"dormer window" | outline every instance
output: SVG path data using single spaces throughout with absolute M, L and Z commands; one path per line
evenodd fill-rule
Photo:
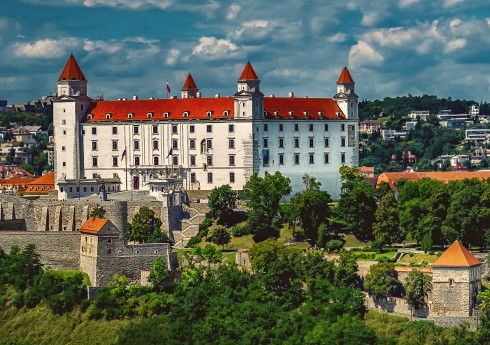
M 324 115 L 323 111 L 318 111 L 318 115 L 322 117 L 324 116 Z
M 335 114 L 336 112 L 337 117 L 340 117 L 341 113 L 340 111 L 336 111 Z
M 309 112 L 307 111 L 303 111 L 304 115 L 307 117 L 309 117 Z
M 230 111 L 227 110 L 223 111 L 223 115 L 224 117 L 228 117 L 229 116 L 229 112 Z
M 207 111 L 206 114 L 207 117 L 211 117 L 213 115 L 213 111 Z
M 274 115 L 277 116 L 279 116 L 279 111 L 275 110 L 277 111 L 274 111 Z
M 184 111 L 183 113 L 183 117 L 189 117 L 189 111 Z
M 168 118 L 170 113 L 168 112 L 164 112 L 163 114 L 164 118 Z
M 128 115 L 128 119 L 132 119 L 134 117 L 134 113 L 128 113 L 127 117 Z
M 288 112 L 290 116 L 294 116 L 294 114 L 295 116 L 294 111 L 291 110 L 289 111 Z
M 264 110 L 263 115 L 266 116 L 267 116 L 267 111 Z
M 110 113 L 106 113 L 105 118 L 107 119 L 111 119 L 112 118 L 112 114 Z
M 153 118 L 153 112 L 148 112 L 147 114 L 147 118 L 150 118 L 148 119 Z
M 91 120 L 93 118 L 93 114 L 88 114 L 87 117 L 88 120 Z

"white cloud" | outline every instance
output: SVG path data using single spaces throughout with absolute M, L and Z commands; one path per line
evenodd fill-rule
M 13 46 L 13 51 L 15 56 L 20 57 L 35 58 L 48 59 L 60 57 L 66 55 L 69 51 L 78 47 L 80 43 L 78 39 L 72 38 L 62 38 L 57 40 L 51 39 L 42 39 L 37 41 L 25 43 L 15 43 Z
M 215 37 L 205 37 L 207 36 L 199 38 L 199 45 L 195 46 L 192 52 L 193 55 L 198 55 L 202 56 L 206 59 L 214 60 L 215 59 L 222 59 L 228 57 L 230 53 L 236 52 L 238 50 L 238 46 L 229 40 L 227 39 L 218 39 Z
M 252 20 L 254 21 L 249 21 L 242 23 L 241 27 L 233 32 L 230 37 L 237 40 L 245 40 L 250 39 L 254 40 L 266 38 L 272 31 L 273 24 L 271 22 L 264 20 Z
M 449 53 L 462 48 L 466 46 L 466 39 L 460 38 L 456 39 L 453 39 L 449 41 L 446 45 L 444 49 L 444 52 Z
M 419 0 L 400 0 L 399 3 L 399 7 L 401 8 L 405 8 L 410 6 L 419 2 Z
M 355 45 L 351 47 L 349 54 L 349 65 L 355 68 L 365 65 L 370 65 L 372 64 L 376 65 L 381 63 L 384 59 L 382 55 L 375 50 L 372 46 L 365 42 L 361 40 Z
M 226 19 L 228 20 L 232 20 L 236 18 L 239 13 L 240 13 L 241 9 L 240 5 L 236 4 L 233 4 L 228 7 L 228 11 L 226 15 Z
M 331 36 L 327 37 L 327 41 L 334 43 L 340 43 L 346 41 L 347 37 L 348 36 L 344 33 L 338 32 L 337 33 Z
M 83 5 L 89 7 L 103 6 L 106 7 L 114 7 L 118 8 L 123 7 L 133 10 L 145 9 L 150 8 L 157 8 L 163 10 L 167 9 L 175 2 L 172 0 L 84 0 Z
M 459 18 L 454 18 L 456 19 L 451 20 L 449 24 L 449 27 L 453 29 L 457 27 L 458 26 L 460 26 L 462 22 Z
M 181 51 L 179 49 L 175 48 L 172 48 L 168 51 L 166 59 L 166 64 L 170 65 L 174 65 L 178 60 L 181 55 Z
M 89 40 L 85 40 L 84 43 L 84 50 L 88 52 L 100 51 L 105 53 L 114 54 L 120 51 L 125 47 L 122 43 L 113 41 L 105 41 L 99 40 L 95 41 Z
M 444 3 L 444 7 L 450 7 L 458 4 L 463 2 L 463 0 L 444 0 L 443 3 Z

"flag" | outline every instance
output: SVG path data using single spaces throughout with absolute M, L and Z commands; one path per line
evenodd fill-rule
M 125 148 L 122 154 L 121 159 L 122 161 L 126 155 L 126 150 Z
M 167 93 L 171 93 L 171 89 L 167 81 L 166 85 Z
M 170 149 L 166 158 L 167 158 L 172 155 L 173 151 L 173 148 L 170 148 Z

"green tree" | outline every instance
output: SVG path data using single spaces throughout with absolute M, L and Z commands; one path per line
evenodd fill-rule
M 289 178 L 283 176 L 278 171 L 273 175 L 266 173 L 263 178 L 254 173 L 244 187 L 245 196 L 248 200 L 247 205 L 250 209 L 248 216 L 248 221 L 251 232 L 254 236 L 254 241 L 259 242 L 271 237 L 276 237 L 278 234 L 279 212 L 279 203 L 282 197 L 289 194 L 291 190 Z
M 373 232 L 375 239 L 383 245 L 390 244 L 397 242 L 401 242 L 404 238 L 404 234 L 400 230 L 398 212 L 398 204 L 393 192 L 391 191 L 382 197 L 375 213 L 375 221 L 373 225 Z
M 236 205 L 237 196 L 237 192 L 231 189 L 230 185 L 226 184 L 219 187 L 215 187 L 211 192 L 208 203 L 209 208 L 211 217 L 217 218 L 219 222 L 223 223 L 228 221 L 232 219 Z
M 163 258 L 158 258 L 153 261 L 152 269 L 148 278 L 148 282 L 153 285 L 153 289 L 157 292 L 162 292 L 166 286 L 168 282 L 168 278 L 170 277 L 170 272 Z
M 97 218 L 104 218 L 106 213 L 106 211 L 103 207 L 103 206 L 98 205 L 94 207 L 90 213 L 90 217 Z
M 394 269 L 394 263 L 381 263 L 381 262 L 371 266 L 365 278 L 364 286 L 366 291 L 371 295 L 376 298 L 384 298 L 392 295 L 399 286 L 399 283 L 396 271 Z
M 161 220 L 155 216 L 155 212 L 151 209 L 143 205 L 139 210 L 134 216 L 132 222 L 127 224 L 126 233 L 126 237 L 129 241 L 157 243 L 168 241 L 167 235 L 163 232 L 161 228 L 162 224 Z
M 230 242 L 231 238 L 231 236 L 227 229 L 221 226 L 218 226 L 218 227 L 214 229 L 211 235 L 208 239 L 208 240 L 217 245 L 220 246 L 224 249 L 224 246 Z
M 306 237 L 312 245 L 316 243 L 318 238 L 318 231 L 321 224 L 328 225 L 328 218 L 331 214 L 329 203 L 331 200 L 330 196 L 327 192 L 316 189 L 309 189 L 311 190 L 306 190 L 294 197 L 292 201 L 295 205 L 295 207 L 298 211 L 300 222 Z
M 432 289 L 432 277 L 420 271 L 416 270 L 411 270 L 408 274 L 406 279 L 404 285 L 406 292 L 405 298 L 410 306 L 411 314 L 412 318 L 414 308 L 415 309 L 419 309 L 427 305 L 426 300 L 428 294 Z

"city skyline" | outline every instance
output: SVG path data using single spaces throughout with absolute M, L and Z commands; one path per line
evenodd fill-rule
M 94 98 L 103 94 L 106 99 L 129 98 L 133 96 L 165 98 L 167 80 L 172 90 L 171 95 L 178 95 L 188 72 L 192 74 L 204 97 L 213 97 L 216 92 L 225 96 L 234 94 L 237 79 L 246 61 L 251 61 L 262 83 L 264 93 L 286 96 L 291 90 L 299 97 L 332 97 L 335 93 L 334 81 L 345 65 L 350 69 L 361 99 L 372 99 L 390 96 L 433 94 L 437 96 L 488 101 L 490 88 L 490 66 L 486 59 L 490 50 L 490 17 L 485 17 L 485 13 L 490 13 L 490 5 L 482 1 L 439 0 L 431 3 L 415 0 L 383 1 L 351 1 L 346 4 L 328 1 L 287 1 L 280 4 L 268 4 L 254 0 L 246 3 L 217 1 L 127 0 L 16 0 L 4 4 L 0 22 L 0 99 L 7 99 L 9 104 L 37 98 L 56 92 L 56 82 L 68 56 L 74 54 L 89 81 L 89 96 Z

